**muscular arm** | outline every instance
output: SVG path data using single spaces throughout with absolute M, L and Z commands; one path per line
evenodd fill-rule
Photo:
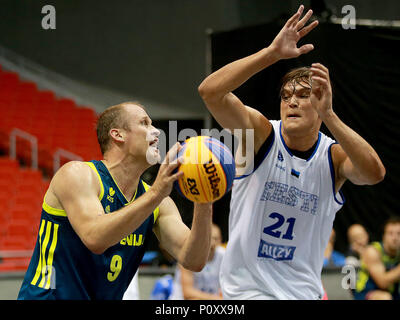
M 167 154 L 163 163 L 160 167 L 157 177 L 152 187 L 138 199 L 118 210 L 111 213 L 105 214 L 102 206 L 98 198 L 100 191 L 100 184 L 94 172 L 85 163 L 76 161 L 68 163 L 61 168 L 54 177 L 50 185 L 48 197 L 53 201 L 58 203 L 66 212 L 71 225 L 82 241 L 93 253 L 99 254 L 103 253 L 106 249 L 115 244 L 138 228 L 148 217 L 152 212 L 171 191 L 173 182 L 183 173 L 173 173 L 174 169 L 179 165 L 178 161 L 172 162 L 170 160 L 175 158 L 181 147 L 177 142 Z
M 272 126 L 266 117 L 256 110 L 246 106 L 232 92 L 254 75 L 268 67 L 281 59 L 287 59 L 297 57 L 308 52 L 314 48 L 311 44 L 304 45 L 297 49 L 297 42 L 319 24 L 315 21 L 306 27 L 304 27 L 312 14 L 311 10 L 299 21 L 301 15 L 305 7 L 300 6 L 298 12 L 290 18 L 271 44 L 271 45 L 250 56 L 235 61 L 221 68 L 206 78 L 200 85 L 198 89 L 199 93 L 212 115 L 221 126 L 232 131 L 235 129 L 254 129 L 254 148 L 256 154 L 272 130 Z M 245 136 L 246 135 L 242 134 L 242 143 Z
M 240 99 L 231 92 L 240 86 L 252 76 L 277 61 L 272 48 L 266 48 L 250 56 L 231 63 L 225 66 L 209 76 L 201 83 L 198 89 L 200 95 L 211 114 L 222 127 L 229 130 L 233 133 L 235 129 L 254 129 L 255 151 L 256 153 L 272 130 L 272 127 L 268 120 L 258 111 L 244 105 Z M 242 132 L 242 140 L 245 136 Z
M 211 240 L 212 208 L 212 204 L 194 204 L 193 220 L 191 230 L 183 223 L 178 210 L 171 198 L 167 197 L 162 202 L 159 207 L 159 216 L 153 229 L 159 241 L 168 252 L 184 267 L 192 271 L 200 272 L 206 263 L 209 252 Z
M 385 173 L 385 168 L 376 152 L 369 143 L 353 130 L 341 121 L 332 108 L 332 92 L 329 75 L 329 70 L 321 64 L 315 63 L 311 67 L 313 84 L 311 99 L 312 105 L 318 113 L 320 117 L 339 144 L 332 147 L 332 156 L 335 168 L 336 176 L 336 191 L 338 191 L 347 178 L 353 183 L 359 185 L 366 184 L 375 184 L 383 180 Z
M 372 278 L 377 285 L 380 289 L 385 290 L 389 288 L 389 286 L 399 281 L 400 281 L 400 265 L 389 271 L 386 271 L 379 252 L 373 247 L 369 246 L 365 251 L 363 255 L 363 260 Z
M 369 143 L 339 119 L 335 113 L 324 119 L 324 122 L 339 144 L 332 147 L 332 154 L 333 160 L 336 165 L 337 182 L 336 187 L 337 191 L 342 186 L 346 179 L 357 185 L 372 185 L 382 181 L 385 175 L 386 171 L 378 155 Z
M 109 214 L 105 214 L 102 206 L 98 198 L 100 185 L 98 179 L 87 164 L 80 162 L 69 162 L 61 168 L 54 178 L 50 186 L 50 191 L 58 200 L 62 207 L 66 212 L 71 225 L 82 241 L 91 251 L 97 254 L 101 254 L 109 247 L 115 244 L 138 228 L 157 206 L 161 200 L 159 195 L 151 190 L 127 206 Z

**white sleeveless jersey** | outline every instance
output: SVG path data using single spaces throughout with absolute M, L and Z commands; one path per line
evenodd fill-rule
M 202 271 L 198 272 L 193 272 L 194 287 L 199 290 L 211 294 L 219 294 L 220 290 L 219 274 L 222 260 L 225 252 L 225 248 L 218 246 L 220 247 L 216 247 L 214 256 L 212 260 L 207 262 Z M 182 289 L 179 268 L 176 268 L 173 284 L 172 292 L 169 300 L 184 300 Z
M 335 141 L 320 132 L 314 153 L 306 160 L 294 156 L 287 147 L 281 134 L 281 121 L 271 121 L 274 132 L 274 139 L 261 164 L 249 175 L 236 178 L 233 185 L 229 221 L 229 240 L 221 268 L 220 279 L 224 299 L 320 299 L 323 295 L 321 276 L 325 248 L 331 234 L 335 213 L 343 206 L 344 199 L 341 194 L 335 195 L 334 171 L 330 150 Z

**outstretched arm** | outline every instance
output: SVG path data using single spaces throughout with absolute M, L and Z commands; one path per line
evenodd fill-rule
M 300 20 L 304 7 L 300 6 L 299 10 L 286 23 L 282 29 L 270 45 L 256 53 L 249 56 L 233 62 L 225 66 L 208 76 L 200 85 L 198 89 L 199 93 L 212 115 L 222 127 L 233 131 L 233 129 L 254 129 L 255 149 L 256 153 L 271 132 L 272 128 L 270 123 L 261 113 L 254 109 L 245 106 L 232 92 L 254 75 L 271 65 L 282 59 L 294 58 L 313 50 L 313 45 L 309 44 L 304 45 L 299 48 L 297 46 L 298 41 L 318 25 L 318 21 L 315 21 L 305 27 L 312 14 L 311 9 L 306 13 L 304 17 Z
M 314 63 L 311 68 L 312 76 L 312 87 L 311 102 L 320 117 L 339 144 L 332 147 L 332 158 L 335 168 L 336 178 L 336 191 L 338 191 L 347 178 L 353 183 L 361 185 L 364 184 L 375 184 L 383 180 L 386 171 L 378 155 L 369 143 L 353 130 L 341 121 L 332 108 L 332 92 L 329 75 L 329 71 L 326 67 L 319 63 Z

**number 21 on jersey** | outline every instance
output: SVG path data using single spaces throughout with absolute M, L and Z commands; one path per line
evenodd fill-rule
M 263 233 L 277 239 L 293 240 L 294 236 L 294 226 L 297 219 L 292 217 L 286 219 L 284 216 L 276 212 L 272 212 L 268 217 L 267 222 L 267 226 L 263 228 Z M 268 242 L 261 238 L 258 250 L 258 258 L 271 259 L 278 261 L 287 261 L 293 259 L 296 248 L 295 246 L 290 246 L 281 244 L 273 243 Z M 271 223 L 271 219 L 273 220 Z
M 285 219 L 285 217 L 280 214 L 276 212 L 272 212 L 269 216 L 271 218 L 277 221 L 274 222 L 274 223 L 264 228 L 263 231 L 264 233 L 276 238 L 280 238 L 289 240 L 293 240 L 293 232 L 294 226 L 296 219 L 291 217 L 292 218 Z M 284 229 L 287 223 L 288 225 L 286 229 L 286 232 L 282 235 L 282 233 L 285 229 Z

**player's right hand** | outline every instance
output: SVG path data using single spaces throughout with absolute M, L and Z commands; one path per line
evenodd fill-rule
M 318 20 L 314 21 L 307 26 L 305 26 L 308 21 L 312 15 L 313 11 L 311 10 L 308 11 L 301 20 L 299 20 L 304 10 L 304 6 L 302 4 L 296 13 L 289 19 L 276 37 L 273 41 L 270 46 L 274 51 L 278 59 L 286 59 L 295 58 L 310 51 L 314 49 L 314 46 L 311 44 L 306 44 L 298 48 L 297 45 L 298 41 L 307 34 L 318 25 Z
M 155 181 L 153 184 L 152 189 L 158 193 L 162 198 L 168 197 L 172 190 L 173 182 L 183 175 L 183 172 L 179 172 L 175 173 L 174 170 L 179 167 L 183 160 L 177 157 L 178 154 L 182 147 L 178 141 L 168 152 L 165 157 L 160 167 Z

